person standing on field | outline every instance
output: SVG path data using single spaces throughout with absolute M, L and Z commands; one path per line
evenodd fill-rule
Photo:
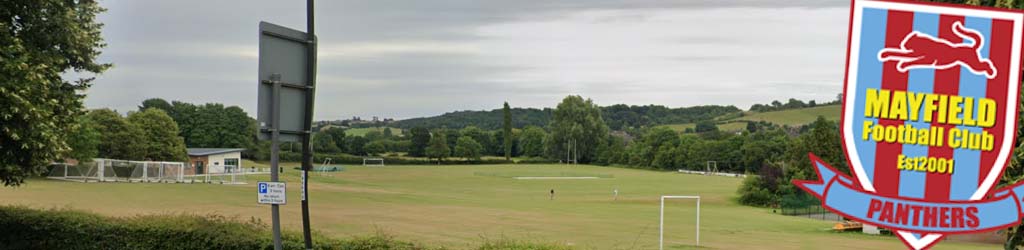
M 550 200 L 553 200 L 555 192 L 554 189 L 551 189 L 550 192 Z
M 614 194 L 613 200 L 616 201 L 617 201 L 618 194 L 619 192 L 617 188 L 613 190 Z

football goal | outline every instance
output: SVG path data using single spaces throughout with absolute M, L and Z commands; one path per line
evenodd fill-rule
M 695 246 L 700 246 L 700 196 L 661 196 L 660 207 L 659 234 L 659 250 L 663 250 L 665 241 L 664 239 L 665 233 L 665 206 L 666 200 L 677 199 L 692 200 L 696 200 L 696 204 L 695 229 Z
M 384 159 L 382 158 L 363 158 L 363 166 L 384 166 Z

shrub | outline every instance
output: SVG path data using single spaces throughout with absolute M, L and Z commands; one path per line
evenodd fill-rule
M 273 249 L 270 233 L 266 225 L 258 221 L 240 222 L 221 216 L 175 215 L 150 215 L 119 218 L 112 218 L 84 212 L 68 210 L 38 210 L 14 206 L 0 206 L 0 245 L 5 249 L 65 249 L 69 250 L 116 249 Z M 412 250 L 429 249 L 412 243 L 398 241 L 389 236 L 381 234 L 344 240 L 334 240 L 315 234 L 314 240 L 316 249 L 347 249 L 351 250 L 374 249 Z M 286 232 L 283 236 L 283 245 L 285 249 L 303 249 L 303 241 L 300 233 Z

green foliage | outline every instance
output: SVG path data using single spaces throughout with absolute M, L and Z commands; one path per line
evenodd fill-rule
M 712 105 L 677 108 L 670 108 L 658 105 L 633 106 L 622 104 L 618 104 L 602 108 L 602 115 L 605 121 L 612 130 L 625 130 L 631 128 L 638 128 L 664 124 L 671 124 L 690 123 L 700 121 L 711 120 L 724 115 L 742 112 L 734 106 L 718 106 Z
M 151 215 L 117 218 L 105 217 L 89 213 L 69 210 L 36 210 L 23 207 L 0 206 L 0 242 L 4 242 L 4 249 L 66 249 L 70 250 L 167 249 L 274 249 L 267 225 L 255 220 L 247 223 L 238 222 L 232 219 L 220 216 L 176 215 Z M 330 239 L 315 233 L 313 240 L 315 249 L 339 249 L 360 250 L 383 249 L 407 250 L 430 249 L 417 244 L 399 241 L 390 236 L 382 234 L 352 238 L 348 240 Z M 304 249 L 302 235 L 296 232 L 286 232 L 283 236 L 283 249 Z
M 472 160 L 479 160 L 483 149 L 483 147 L 478 143 L 470 136 L 463 136 L 458 138 L 456 145 L 454 149 L 454 156 Z
M 364 148 L 367 154 L 370 155 L 379 155 L 387 151 L 388 149 L 388 144 L 389 140 L 376 140 L 370 142 L 366 144 Z
M 504 113 L 503 109 L 495 109 L 490 111 L 461 111 L 446 113 L 439 116 L 431 117 L 407 119 L 390 123 L 389 126 L 407 129 L 418 127 L 431 128 L 441 128 L 460 129 L 469 126 L 475 126 L 489 130 L 498 130 L 503 128 L 504 120 Z M 549 123 L 551 116 L 551 109 L 517 108 L 510 108 L 510 115 L 517 118 L 511 122 L 514 128 L 520 128 L 531 125 L 536 126 L 543 126 Z
M 359 136 L 348 136 L 344 138 L 345 142 L 345 146 L 343 149 L 344 152 L 355 155 L 366 155 L 367 153 L 365 146 L 369 142 L 365 137 Z
M 544 139 L 547 135 L 543 128 L 535 126 L 528 126 L 523 130 L 522 134 L 518 137 L 521 153 L 521 155 L 529 157 L 535 157 L 542 156 L 544 152 Z
M 335 144 L 335 148 L 340 152 L 345 147 L 344 145 L 346 134 L 345 130 L 340 128 L 335 127 L 331 127 L 323 130 L 320 132 L 323 134 L 330 137 L 332 142 Z M 326 147 L 328 145 L 323 145 Z
M 93 78 L 78 79 L 73 82 L 63 79 L 66 72 L 101 73 L 111 66 L 96 61 L 104 44 L 100 32 L 102 25 L 95 20 L 96 15 L 104 11 L 95 1 L 23 0 L 0 1 L 0 40 L 0 115 L 0 180 L 5 186 L 20 185 L 26 177 L 40 174 L 46 165 L 67 155 L 70 150 L 68 141 L 83 110 L 83 97 L 80 93 L 88 89 Z
M 99 157 L 106 158 L 133 160 L 144 160 L 146 153 L 146 145 L 144 141 L 146 137 L 146 132 L 114 111 L 107 109 L 91 110 L 86 116 L 96 124 L 101 137 L 100 143 L 98 147 Z
M 426 155 L 431 158 L 436 159 L 440 162 L 450 155 L 450 149 L 448 145 L 446 135 L 443 133 L 435 133 L 430 140 L 428 146 L 425 151 Z
M 737 201 L 741 204 L 753 206 L 768 206 L 772 204 L 775 199 L 776 195 L 765 188 L 761 181 L 759 176 L 755 175 L 748 175 L 744 180 L 738 192 L 740 195 Z
M 314 152 L 335 153 L 341 152 L 341 150 L 331 134 L 324 132 L 314 133 L 311 142 Z
M 645 105 L 641 106 L 620 104 L 600 108 L 603 119 L 612 130 L 623 130 L 665 124 L 690 123 L 705 120 L 710 120 L 729 114 L 739 114 L 741 110 L 733 106 L 716 106 L 712 105 L 676 108 L 670 108 L 658 105 Z M 469 126 L 475 126 L 488 130 L 504 130 L 504 108 L 487 111 L 461 111 L 448 113 L 438 116 L 432 117 L 408 119 L 394 122 L 388 125 L 406 129 L 415 127 L 460 129 Z M 513 128 L 523 128 L 529 126 L 544 126 L 550 123 L 553 116 L 553 109 L 509 108 L 509 114 L 515 118 L 511 123 Z
M 166 112 L 170 112 L 174 108 L 171 104 L 165 100 L 160 98 L 151 98 L 143 101 L 142 104 L 138 107 L 138 111 L 143 111 L 150 108 L 154 108 L 162 110 Z
M 101 142 L 101 136 L 96 123 L 83 114 L 78 117 L 78 122 L 68 141 L 71 151 L 69 155 L 72 158 L 84 162 L 90 161 L 94 158 L 98 157 L 99 153 L 98 148 Z
M 505 101 L 503 108 L 504 122 L 503 131 L 503 135 L 504 155 L 506 160 L 510 160 L 512 156 L 512 148 L 513 144 L 512 131 L 512 117 L 509 104 Z
M 410 156 L 419 157 L 426 156 L 425 151 L 431 138 L 429 130 L 423 127 L 415 127 L 410 130 L 411 138 L 411 144 L 408 152 Z
M 713 122 L 709 121 L 703 121 L 696 123 L 695 128 L 696 129 L 694 129 L 696 133 L 701 133 L 717 131 L 719 129 L 718 128 Z
M 143 155 L 143 159 L 158 161 L 173 161 L 184 162 L 188 160 L 183 139 L 178 136 L 179 130 L 177 125 L 172 118 L 162 110 L 154 108 L 150 108 L 139 112 L 133 112 L 127 117 L 128 121 L 132 123 L 143 131 L 144 135 L 143 139 L 139 143 L 143 145 L 145 154 Z
M 553 112 L 551 123 L 547 126 L 551 132 L 550 139 L 546 141 L 548 157 L 557 159 L 569 152 L 567 141 L 574 140 L 575 144 L 573 151 L 577 152 L 579 162 L 588 163 L 595 159 L 597 146 L 605 143 L 609 130 L 601 116 L 601 109 L 589 99 L 584 100 L 581 96 L 566 96 Z

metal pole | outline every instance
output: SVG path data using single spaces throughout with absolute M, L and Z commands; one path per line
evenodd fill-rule
M 317 51 L 317 42 L 314 30 L 314 0 L 307 0 L 307 31 L 308 35 L 307 58 L 307 79 L 309 87 L 306 92 L 305 105 L 306 109 L 304 124 L 303 128 L 305 132 L 302 137 L 303 148 L 302 151 L 302 191 L 301 203 L 303 230 L 305 248 L 310 250 L 313 249 L 310 226 L 310 220 L 308 198 L 308 173 L 312 168 L 312 153 L 311 136 L 312 122 L 314 111 L 314 103 L 316 79 Z
M 660 208 L 660 214 L 659 219 L 660 217 L 659 226 L 659 250 L 663 250 L 663 238 L 664 232 L 663 234 L 664 218 L 664 203 L 665 197 L 663 196 L 661 197 Z
M 281 87 L 280 76 L 272 76 L 273 85 L 272 96 L 271 134 L 271 181 L 276 183 L 279 179 L 279 156 L 280 144 L 279 140 L 280 130 L 280 106 L 279 108 Z M 282 250 L 280 216 L 279 205 L 271 204 L 272 220 L 272 227 L 274 250 Z
M 696 245 L 700 247 L 700 207 L 701 199 L 699 196 L 697 199 L 696 226 Z

